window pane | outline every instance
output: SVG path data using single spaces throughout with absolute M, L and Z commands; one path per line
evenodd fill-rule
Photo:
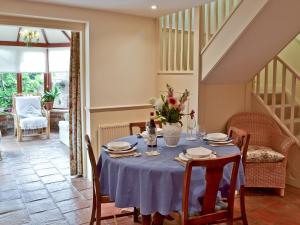
M 17 74 L 15 73 L 0 73 L 0 112 L 5 111 L 11 111 L 12 107 L 12 96 L 17 93 Z
M 69 107 L 69 73 L 67 72 L 61 72 L 57 73 L 51 73 L 52 77 L 52 87 L 53 89 L 56 85 L 59 88 L 60 94 L 55 100 L 54 104 L 54 108 L 65 108 L 65 109 Z
M 39 73 L 22 73 L 22 92 L 25 93 L 36 94 L 40 94 L 42 95 L 44 91 L 44 79 L 43 74 Z

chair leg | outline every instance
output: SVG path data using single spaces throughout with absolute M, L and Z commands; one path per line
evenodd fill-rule
M 246 187 L 242 186 L 240 188 L 240 203 L 241 215 L 243 223 L 243 225 L 248 225 L 247 217 L 246 215 L 245 200 L 245 188 Z
M 96 209 L 96 225 L 101 225 L 101 203 L 96 200 L 96 206 L 97 204 Z
M 134 208 L 134 215 L 133 216 L 134 222 L 139 222 L 138 218 L 139 214 L 139 208 L 138 210 L 135 206 Z
M 276 190 L 276 191 L 280 197 L 284 197 L 285 192 L 285 188 L 280 188 Z
M 93 197 L 92 210 L 90 222 L 90 225 L 93 225 L 96 219 L 95 217 L 96 207 L 96 198 L 94 190 L 93 191 Z

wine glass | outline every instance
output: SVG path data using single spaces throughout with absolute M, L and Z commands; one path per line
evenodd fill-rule
M 203 139 L 206 134 L 206 132 L 205 125 L 200 123 L 198 125 L 198 131 L 199 137 L 202 141 Z
M 193 131 L 196 127 L 197 123 L 196 124 L 196 119 L 194 118 L 189 118 L 187 123 L 188 133 L 189 136 L 185 139 L 190 140 L 195 140 L 198 138 L 194 137 L 193 136 Z

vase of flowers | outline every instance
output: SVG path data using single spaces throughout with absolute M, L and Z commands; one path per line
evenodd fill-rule
M 181 130 L 182 126 L 182 121 L 181 123 L 182 116 L 187 115 L 183 113 L 185 107 L 184 107 L 189 95 L 189 91 L 186 89 L 182 95 L 177 98 L 174 94 L 174 90 L 171 86 L 167 84 L 167 88 L 168 92 L 166 96 L 162 95 L 157 99 L 151 99 L 151 103 L 155 109 L 157 118 L 161 120 L 164 125 L 163 130 L 163 136 L 167 146 L 170 147 L 176 147 L 180 139 Z

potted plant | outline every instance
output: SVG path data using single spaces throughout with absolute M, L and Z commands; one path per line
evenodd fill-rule
M 151 102 L 156 111 L 157 118 L 161 120 L 164 125 L 163 132 L 163 136 L 167 146 L 170 147 L 176 147 L 179 141 L 181 132 L 182 122 L 181 123 L 182 116 L 187 115 L 183 113 L 185 104 L 187 100 L 189 95 L 189 91 L 185 90 L 181 96 L 177 97 L 174 94 L 174 90 L 171 86 L 167 84 L 168 93 L 167 96 L 161 95 L 161 97 L 157 99 L 152 99 Z M 192 111 L 189 115 L 194 115 L 193 109 Z
M 52 90 L 48 91 L 45 91 L 43 97 L 42 95 L 42 99 L 43 105 L 46 110 L 50 110 L 53 109 L 54 100 L 60 95 L 60 94 L 59 90 L 57 86 L 55 86 Z

